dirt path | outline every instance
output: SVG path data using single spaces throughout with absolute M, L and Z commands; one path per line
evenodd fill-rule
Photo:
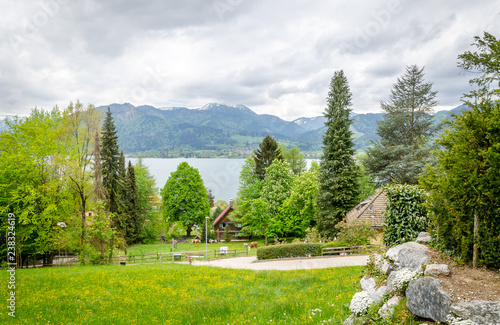
M 257 261 L 256 256 L 240 257 L 203 261 L 193 261 L 191 264 L 201 266 L 212 266 L 225 268 L 259 270 L 288 270 L 311 269 L 315 269 L 336 267 L 351 266 L 366 265 L 369 255 L 353 255 L 351 256 L 319 257 L 315 258 L 293 259 L 274 260 L 264 261 Z

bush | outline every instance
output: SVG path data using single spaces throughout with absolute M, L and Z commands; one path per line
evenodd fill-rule
M 357 219 L 356 221 L 349 223 L 342 221 L 337 224 L 335 228 L 339 230 L 337 240 L 345 242 L 349 246 L 360 246 L 370 244 L 370 239 L 375 239 L 377 234 L 375 230 L 366 222 L 363 222 Z
M 287 258 L 300 257 L 321 256 L 322 254 L 321 245 L 316 243 L 303 243 L 299 244 L 289 244 L 270 246 L 262 247 L 257 249 L 257 259 L 260 260 L 270 259 Z
M 398 184 L 385 187 L 387 201 L 386 210 L 384 214 L 385 219 L 384 228 L 384 242 L 387 247 L 414 240 L 420 232 L 425 231 L 428 225 L 427 211 L 424 205 L 427 197 L 425 191 L 414 185 L 404 185 Z

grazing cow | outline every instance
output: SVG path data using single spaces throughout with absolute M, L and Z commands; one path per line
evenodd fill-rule
M 200 243 L 200 240 L 198 239 L 192 239 L 191 242 L 191 244 L 196 243 Z
M 250 245 L 250 249 L 253 248 L 258 248 L 258 243 L 256 242 L 252 242 Z
M 249 249 L 249 245 L 246 243 L 244 243 L 243 246 L 245 248 L 248 250 Z

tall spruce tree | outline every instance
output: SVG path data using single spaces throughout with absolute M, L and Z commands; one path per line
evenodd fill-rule
M 108 210 L 112 213 L 119 213 L 119 203 L 121 191 L 119 175 L 119 163 L 120 155 L 117 141 L 118 137 L 110 109 L 108 108 L 104 122 L 102 132 L 102 148 L 101 152 L 102 170 L 102 182 L 108 196 L 107 205 Z
M 101 154 L 100 137 L 99 132 L 95 132 L 94 141 L 94 186 L 93 191 L 94 195 L 94 199 L 96 202 L 100 201 L 105 202 L 107 196 L 106 191 L 103 185 L 102 165 L 101 162 Z
M 433 107 L 437 105 L 436 96 L 437 92 L 432 90 L 432 83 L 424 83 L 424 68 L 419 68 L 415 65 L 406 67 L 404 75 L 394 84 L 387 102 L 381 101 L 381 108 L 386 114 L 383 120 L 379 121 L 377 127 L 377 133 L 381 138 L 380 142 L 374 144 L 367 149 L 367 154 L 364 158 L 363 164 L 378 186 L 394 183 L 401 183 L 416 184 L 419 176 L 430 159 L 431 146 L 428 141 L 436 131 L 432 124 L 432 115 Z
M 139 211 L 138 201 L 138 194 L 135 174 L 135 170 L 130 161 L 129 161 L 126 175 L 125 194 L 126 219 L 125 238 L 128 245 L 134 244 L 139 242 L 142 231 L 143 222 L 142 217 Z
M 277 142 L 271 136 L 267 135 L 259 145 L 258 149 L 254 153 L 255 168 L 255 172 L 259 177 L 262 181 L 265 177 L 266 170 L 272 163 L 276 159 L 283 160 L 283 155 L 282 155 Z
M 330 84 L 330 88 L 327 99 L 328 106 L 323 114 L 326 119 L 325 124 L 327 128 L 326 133 L 323 138 L 323 155 L 321 161 L 319 175 L 319 193 L 318 198 L 319 214 L 317 218 L 318 229 L 323 236 L 333 237 L 336 231 L 334 226 L 344 218 L 346 213 L 356 204 L 359 193 L 357 182 L 359 175 L 359 169 L 355 162 L 354 155 L 354 145 L 350 128 L 352 121 L 349 117 L 352 96 L 345 73 L 342 70 L 335 72 Z

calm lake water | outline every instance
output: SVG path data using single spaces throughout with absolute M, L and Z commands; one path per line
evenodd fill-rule
M 245 159 L 202 158 L 143 158 L 143 162 L 148 168 L 150 172 L 154 177 L 156 182 L 156 186 L 161 190 L 164 186 L 171 173 L 175 171 L 181 162 L 186 162 L 192 167 L 197 168 L 203 180 L 205 186 L 209 188 L 215 196 L 215 200 L 223 200 L 227 202 L 231 199 L 236 198 L 239 184 L 239 178 L 242 167 L 244 163 Z M 129 159 L 134 165 L 137 161 L 137 158 L 127 158 L 127 165 Z M 307 158 L 308 168 L 313 160 Z
M 197 168 L 203 180 L 205 186 L 209 188 L 215 196 L 215 200 L 222 200 L 229 202 L 230 199 L 235 198 L 238 190 L 240 173 L 245 160 L 241 159 L 198 158 L 143 158 L 143 162 L 148 168 L 150 172 L 154 177 L 156 182 L 156 186 L 161 190 L 164 186 L 171 173 L 175 171 L 180 163 L 186 162 L 192 167 Z M 133 165 L 137 162 L 136 158 L 129 158 Z

